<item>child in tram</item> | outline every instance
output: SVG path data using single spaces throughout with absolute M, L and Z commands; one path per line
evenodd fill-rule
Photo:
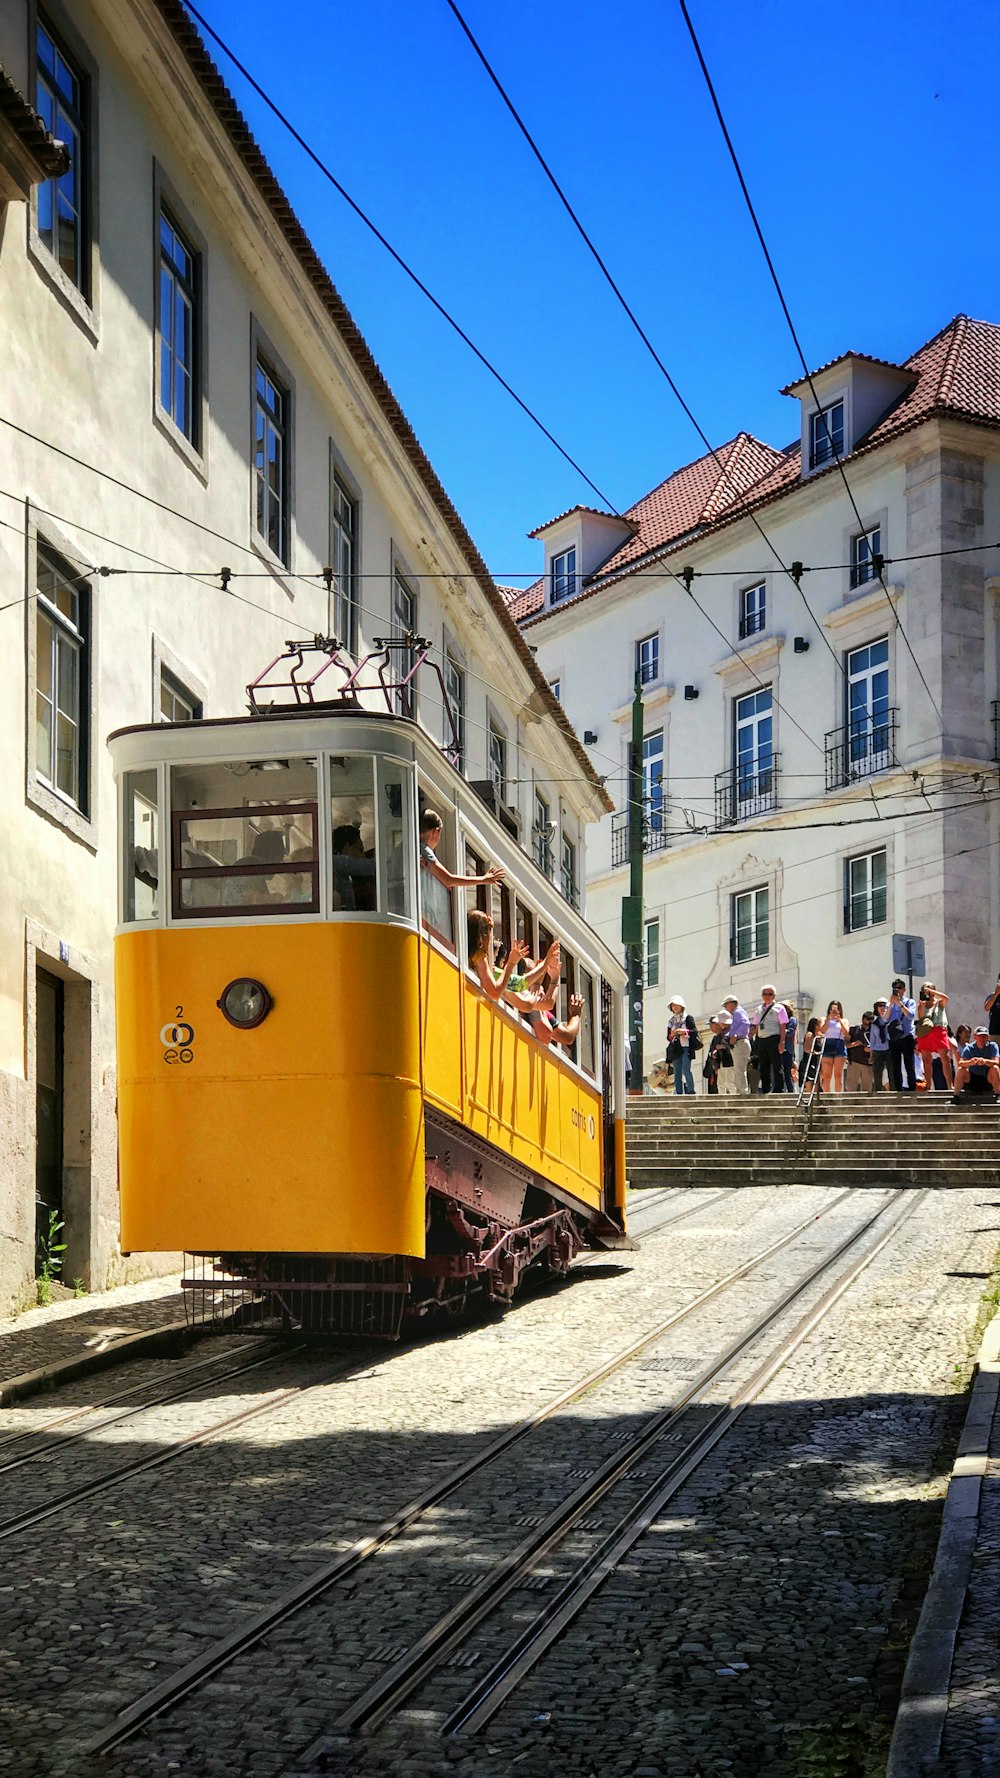
M 468 963 L 487 998 L 495 1002 L 505 1000 L 519 1011 L 530 1014 L 539 1003 L 539 995 L 525 988 L 525 976 L 520 967 L 527 956 L 527 946 L 521 941 L 513 941 L 502 970 L 493 966 L 493 919 L 481 909 L 471 909 L 467 915 Z
M 436 850 L 443 831 L 442 817 L 434 810 L 427 807 L 420 816 L 419 843 L 419 859 L 421 868 L 425 869 L 448 890 L 458 887 L 472 887 L 487 886 L 503 882 L 506 872 L 501 866 L 491 866 L 483 875 L 462 875 L 451 872 L 436 858 Z

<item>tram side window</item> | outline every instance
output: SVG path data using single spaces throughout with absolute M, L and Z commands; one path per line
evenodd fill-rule
M 429 869 L 424 858 L 424 848 L 428 841 L 428 833 L 425 827 L 419 837 L 420 852 L 419 881 L 420 907 L 423 925 L 450 948 L 454 949 L 454 935 L 452 893 Z M 422 794 L 420 800 L 422 828 L 426 809 L 433 809 L 442 817 L 443 825 L 436 846 L 432 848 L 435 858 L 448 870 L 453 870 L 451 844 L 451 813 L 435 792 L 435 800 L 430 804 Z
M 170 776 L 172 910 L 175 918 L 261 916 L 319 911 L 316 759 L 218 762 L 172 769 Z
M 515 936 L 527 945 L 529 957 L 535 958 L 534 932 L 535 924 L 533 912 L 524 906 L 520 901 L 515 901 Z
M 578 992 L 583 1002 L 579 1035 L 577 1043 L 577 1056 L 582 1068 L 593 1077 L 596 1073 L 596 1063 L 594 1017 L 594 984 L 590 973 L 581 967 L 579 973 Z
M 378 906 L 374 777 L 374 759 L 369 755 L 334 756 L 330 759 L 332 850 L 332 904 L 335 912 L 373 912 Z
M 124 786 L 125 861 L 123 918 L 125 922 L 152 920 L 159 916 L 159 827 L 157 801 L 157 775 L 155 769 L 127 774 Z

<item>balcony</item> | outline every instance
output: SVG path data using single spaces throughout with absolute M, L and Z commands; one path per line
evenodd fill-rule
M 665 850 L 668 846 L 666 801 L 660 796 L 651 803 L 649 798 L 643 800 L 642 819 L 642 848 L 644 853 L 655 853 Z M 612 868 L 629 864 L 629 833 L 628 810 L 612 816 Z
M 993 741 L 992 759 L 996 762 L 1000 761 L 1000 701 L 994 700 L 992 704 Z
M 777 783 L 779 755 L 772 753 L 761 759 L 746 759 L 715 776 L 715 826 L 717 831 L 776 809 L 778 805 Z
M 838 789 L 882 772 L 897 764 L 896 743 L 898 709 L 892 706 L 876 716 L 868 714 L 826 734 L 825 743 L 826 791 Z

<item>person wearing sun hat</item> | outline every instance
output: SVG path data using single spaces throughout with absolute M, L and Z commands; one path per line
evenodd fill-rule
M 678 993 L 672 996 L 669 1003 L 670 1013 L 667 1029 L 666 1061 L 673 1067 L 675 1095 L 694 1095 L 695 1089 L 691 1066 L 691 1057 L 702 1046 L 694 1019 L 686 1011 L 684 996 Z

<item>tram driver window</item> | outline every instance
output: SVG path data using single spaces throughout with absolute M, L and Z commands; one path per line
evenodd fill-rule
M 156 920 L 159 913 L 159 830 L 157 800 L 157 775 L 155 769 L 127 774 L 124 786 L 125 869 L 123 918 L 125 922 Z
M 374 761 L 371 756 L 332 756 L 330 763 L 331 799 L 333 908 L 335 912 L 373 912 L 378 906 L 374 780 Z
M 317 778 L 315 758 L 221 762 L 173 768 L 170 775 L 172 907 L 174 918 L 262 916 L 318 911 Z

